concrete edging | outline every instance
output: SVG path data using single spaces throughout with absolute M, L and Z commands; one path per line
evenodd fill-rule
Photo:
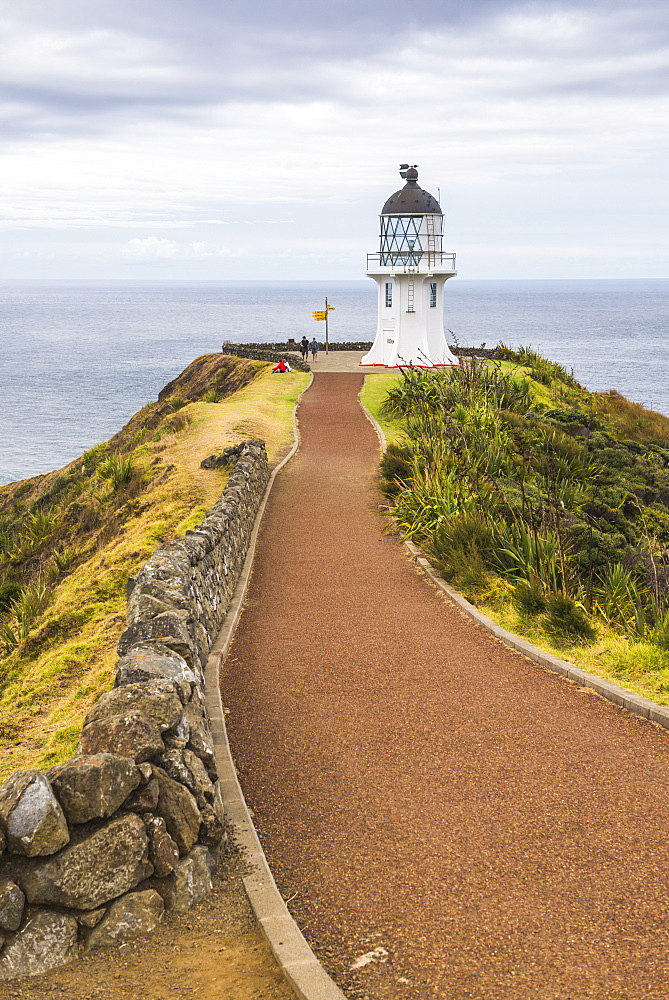
M 277 474 L 295 454 L 299 445 L 297 411 L 301 398 L 313 382 L 313 372 L 310 381 L 298 398 L 293 414 L 294 443 L 290 451 L 272 472 L 256 517 L 243 569 L 223 625 L 210 653 L 205 670 L 206 697 L 225 812 L 234 829 L 236 841 L 241 845 L 255 871 L 243 879 L 246 892 L 257 921 L 284 976 L 300 1000 L 346 1000 L 345 996 L 320 964 L 290 913 L 277 887 L 266 859 L 240 786 L 228 741 L 219 681 L 220 666 L 228 651 L 242 608 L 251 573 L 259 531 L 267 502 Z
M 545 668 L 567 678 L 584 687 L 594 690 L 597 694 L 616 705 L 669 730 L 669 708 L 628 691 L 620 686 L 582 669 L 571 663 L 546 652 L 500 626 L 473 605 L 445 582 L 415 544 L 405 540 L 403 544 L 427 576 L 466 614 L 500 641 Z M 383 452 L 387 447 L 384 432 L 377 422 L 360 401 L 360 405 L 377 432 Z

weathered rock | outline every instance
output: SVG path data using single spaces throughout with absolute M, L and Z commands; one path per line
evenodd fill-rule
M 76 912 L 75 916 L 79 924 L 87 928 L 92 928 L 97 925 L 106 913 L 106 907 L 101 907 L 95 910 Z
M 0 826 L 0 856 L 3 854 L 6 848 L 6 840 L 4 832 Z
M 164 901 L 155 890 L 145 890 L 126 894 L 112 903 L 104 917 L 87 935 L 85 946 L 86 951 L 118 945 L 152 931 L 161 920 L 164 910 Z
M 182 857 L 186 854 L 197 840 L 200 824 L 200 816 L 195 799 L 190 791 L 185 787 L 172 779 L 159 767 L 154 767 L 153 772 L 158 781 L 160 789 L 159 801 L 156 811 L 165 821 L 168 832 L 177 845 L 179 852 Z
M 161 678 L 174 681 L 184 702 L 190 698 L 192 687 L 197 681 L 194 673 L 183 658 L 163 644 L 157 642 L 149 644 L 142 644 L 129 652 L 118 661 L 116 671 L 115 687 Z
M 184 581 L 180 583 L 169 579 L 157 580 L 146 579 L 144 572 L 141 571 L 128 597 L 128 623 L 141 619 L 143 610 L 160 606 L 160 610 L 156 610 L 154 614 L 175 609 L 190 612 L 191 608 L 192 596 L 188 583 Z M 150 604 L 151 599 L 156 604 Z
M 213 803 L 213 807 L 216 814 L 221 823 L 225 823 L 225 816 L 223 800 L 220 790 L 220 786 L 215 786 L 216 790 Z
M 212 803 L 214 802 L 215 789 L 214 785 L 210 779 L 206 768 L 200 759 L 193 751 L 186 749 L 183 753 L 183 760 L 192 778 L 193 786 L 188 785 L 194 793 L 199 807 L 203 806 L 205 802 Z
M 191 668 L 195 660 L 195 653 L 194 644 L 188 626 L 188 612 L 174 611 L 169 611 L 147 621 L 137 622 L 127 628 L 120 638 L 118 645 L 118 653 L 120 657 L 146 642 L 156 641 L 163 644 L 183 658 Z
M 187 708 L 187 715 L 190 726 L 190 732 L 188 746 L 202 761 L 207 769 L 215 767 L 214 747 L 211 735 L 208 731 L 202 718 L 194 710 L 190 712 L 190 704 Z
M 16 931 L 21 923 L 25 902 L 25 896 L 20 887 L 9 880 L 0 882 L 0 928 L 9 931 Z
M 178 912 L 185 912 L 206 895 L 212 889 L 212 877 L 207 848 L 203 846 L 197 846 L 185 857 L 180 861 L 171 874 L 162 879 L 155 879 L 152 884 L 156 890 L 163 898 L 166 909 Z
M 140 783 L 141 777 L 139 770 L 128 757 L 110 753 L 100 753 L 87 756 L 79 756 L 68 762 L 50 769 L 47 776 L 70 824 L 82 824 L 94 818 L 102 818 L 112 815 Z
M 98 830 L 78 837 L 74 842 L 60 852 L 57 858 L 27 865 L 20 876 L 20 882 L 29 902 L 66 906 L 75 909 L 87 910 L 94 909 L 134 887 L 154 871 L 148 859 L 148 839 L 143 821 L 139 816 L 131 813 L 111 820 Z
M 202 690 L 197 686 L 193 688 L 190 700 L 191 710 L 197 712 L 200 717 L 205 716 L 206 710 L 204 695 Z
M 158 804 L 160 789 L 157 779 L 152 778 L 146 785 L 141 785 L 128 800 L 125 807 L 130 811 L 142 814 L 149 812 L 154 812 Z
M 180 590 L 187 589 L 191 571 L 191 562 L 176 542 L 169 542 L 156 549 L 142 568 L 136 579 L 138 585 L 145 580 L 149 580 L 172 586 L 179 586 Z
M 127 625 L 129 626 L 137 622 L 146 621 L 166 612 L 177 610 L 174 604 L 158 598 L 148 593 L 140 591 L 134 594 L 128 604 L 126 618 Z
M 139 772 L 140 770 L 142 784 L 145 784 L 151 780 L 152 776 L 152 768 L 150 763 L 146 762 L 141 762 L 143 763 L 137 764 Z
M 149 838 L 149 858 L 154 867 L 155 876 L 163 877 L 170 873 L 179 861 L 179 851 L 176 844 L 167 831 L 165 821 L 161 816 L 147 815 L 144 820 Z
M 209 848 L 204 856 L 204 862 L 207 866 L 211 879 L 214 878 L 219 861 L 221 852 L 220 848 Z
M 78 925 L 73 916 L 38 909 L 30 911 L 25 926 L 9 940 L 0 956 L 0 980 L 12 979 L 19 976 L 40 974 L 74 960 L 77 956 Z
M 69 833 L 65 817 L 47 779 L 38 771 L 16 771 L 0 789 L 0 824 L 4 829 L 9 850 L 14 853 L 30 857 L 55 853 L 69 841 Z
M 164 747 L 159 726 L 156 721 L 140 712 L 133 711 L 123 715 L 110 716 L 86 725 L 82 731 L 79 743 L 78 754 L 83 755 L 106 752 L 132 758 L 136 762 L 145 761 L 163 751 Z
M 225 828 L 211 805 L 207 804 L 201 809 L 201 823 L 198 840 L 210 847 L 217 847 L 225 837 Z
M 152 680 L 118 687 L 102 695 L 87 714 L 84 725 L 115 715 L 125 715 L 132 711 L 138 711 L 155 720 L 163 731 L 171 729 L 179 723 L 183 714 L 183 705 L 175 683 L 169 679 L 157 678 Z
M 164 738 L 165 746 L 169 749 L 184 749 L 187 745 L 190 735 L 190 727 L 187 715 L 184 711 L 177 725 L 171 731 L 164 734 Z M 197 690 L 194 684 L 193 690 Z
M 177 749 L 169 749 L 155 758 L 154 759 L 155 764 L 162 769 L 174 780 L 186 786 L 195 795 L 196 786 L 191 772 L 184 762 L 184 751 Z

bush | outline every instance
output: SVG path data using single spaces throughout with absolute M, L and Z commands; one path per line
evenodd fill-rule
M 383 486 L 384 493 L 390 497 L 395 496 L 407 483 L 411 477 L 412 470 L 411 465 L 411 449 L 393 444 L 389 444 L 383 456 L 380 465 L 384 481 Z
M 111 482 L 115 489 L 128 482 L 132 477 L 134 470 L 133 462 L 131 458 L 118 455 L 111 455 L 101 461 L 96 469 L 102 478 Z
M 13 601 L 18 597 L 21 592 L 22 588 L 17 584 L 5 581 L 5 582 L 0 583 L 0 612 L 4 612 L 8 610 Z
M 190 424 L 192 419 L 190 413 L 176 413 L 167 419 L 161 427 L 161 437 L 163 433 L 177 433 L 185 429 Z M 212 402 L 218 400 L 209 400 Z
M 427 549 L 435 558 L 446 579 L 455 583 L 465 591 L 488 589 L 492 578 L 489 569 L 489 558 L 495 546 L 495 536 L 492 527 L 476 514 L 463 512 L 450 518 L 436 529 Z
M 576 641 L 592 642 L 596 637 L 596 631 L 583 610 L 571 599 L 559 594 L 554 594 L 547 600 L 547 610 L 545 619 L 547 630 L 561 638 Z
M 661 649 L 669 651 L 669 623 L 665 622 L 659 625 L 648 634 L 647 639 L 654 645 Z
M 513 593 L 512 598 L 514 604 L 521 614 L 533 616 L 541 614 L 546 611 L 547 605 L 547 600 L 543 589 L 538 581 L 531 583 L 521 583 L 516 586 Z

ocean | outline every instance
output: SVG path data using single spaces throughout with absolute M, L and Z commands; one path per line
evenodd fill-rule
M 0 281 L 0 332 L 3 362 L 0 372 L 3 405 L 0 420 L 0 484 L 56 469 L 117 431 L 137 409 L 156 398 L 160 389 L 198 355 L 220 350 L 223 342 L 280 341 L 324 332 L 311 319 L 311 311 L 322 307 L 325 294 L 337 310 L 331 314 L 331 340 L 373 340 L 376 318 L 376 290 L 371 280 L 344 282 L 182 282 Z M 592 390 L 617 389 L 629 398 L 669 415 L 669 280 L 592 280 L 470 281 L 454 278 L 446 284 L 446 325 L 461 346 L 493 346 L 498 342 L 530 345 L 574 372 L 580 382 Z

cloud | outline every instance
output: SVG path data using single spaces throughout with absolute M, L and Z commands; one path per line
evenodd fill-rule
M 200 241 L 187 244 L 180 244 L 174 240 L 151 236 L 146 238 L 133 238 L 121 247 L 121 253 L 128 259 L 135 262 L 153 262 L 165 260 L 204 260 L 216 258 L 222 258 L 239 255 L 226 246 L 213 247 L 205 241 Z
M 394 186 L 399 186 L 395 164 L 405 159 L 421 164 L 420 182 L 441 195 L 450 214 L 469 212 L 469 226 L 494 225 L 508 227 L 527 217 L 530 188 L 541 225 L 576 226 L 602 191 L 640 224 L 639 198 L 662 198 L 669 106 L 669 31 L 662 5 L 594 2 L 445 3 L 427 0 L 419 10 L 393 0 L 365 5 L 297 2 L 266 7 L 257 0 L 229 11 L 209 0 L 196 0 L 187 7 L 175 0 L 91 4 L 74 0 L 65 7 L 26 0 L 21 7 L 5 4 L 4 105 L 3 186 L 0 190 L 0 229 L 90 232 L 92 239 L 108 228 L 128 230 L 123 259 L 136 262 L 205 261 L 226 255 L 265 258 L 266 230 L 273 218 L 294 220 L 283 228 L 276 255 L 290 256 L 300 234 L 333 249 L 338 238 L 358 240 Z M 255 236 L 235 235 L 234 250 L 217 247 L 208 226 L 253 226 Z M 550 206 L 559 187 L 563 195 L 559 216 Z M 119 257 L 118 243 L 109 242 L 111 256 Z M 661 225 L 658 212 L 643 225 Z
M 161 259 L 172 259 L 178 257 L 179 249 L 176 241 L 153 236 L 143 239 L 135 238 L 131 240 L 122 248 L 122 252 L 132 260 L 141 261 Z

